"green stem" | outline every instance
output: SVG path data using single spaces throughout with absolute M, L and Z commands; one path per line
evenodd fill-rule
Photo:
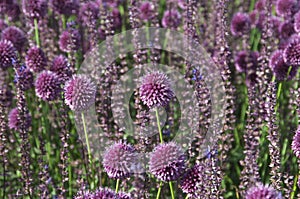
M 63 29 L 66 29 L 66 19 L 65 15 L 62 15 L 61 17 L 62 21 L 62 25 Z
M 117 179 L 115 191 L 115 193 L 118 193 L 120 181 L 120 179 Z
M 157 124 L 160 138 L 160 142 L 163 143 L 164 142 L 163 139 L 162 133 L 160 125 L 160 121 L 159 117 L 158 110 L 159 109 L 155 108 L 156 116 Z
M 84 130 L 85 136 L 87 147 L 89 160 L 91 161 L 91 153 L 90 148 L 89 141 L 88 137 L 87 132 L 85 121 L 84 113 L 83 112 L 81 113 L 83 126 Z
M 157 194 L 156 199 L 159 199 L 160 197 L 161 190 L 162 188 L 162 182 L 163 184 L 162 180 L 159 185 L 158 191 Z
M 188 195 L 184 198 L 187 199 L 189 198 L 189 195 Z
M 175 199 L 174 190 L 173 189 L 172 182 L 170 180 L 169 185 L 171 193 L 172 199 Z
M 300 176 L 296 175 L 295 179 L 294 177 L 294 182 L 292 191 L 291 195 L 291 199 L 294 199 L 295 198 L 295 194 L 297 189 L 297 185 L 298 177 Z
M 39 35 L 38 24 L 36 17 L 34 20 L 35 32 L 35 38 L 37 46 L 38 47 L 40 47 Z

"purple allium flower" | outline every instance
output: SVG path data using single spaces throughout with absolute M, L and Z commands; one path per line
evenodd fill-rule
M 294 26 L 294 24 L 290 21 L 284 21 L 286 22 L 282 22 L 279 28 L 279 32 L 280 32 L 281 39 L 287 39 L 292 35 L 295 33 Z
M 100 5 L 105 6 L 103 7 L 117 8 L 121 1 L 119 0 L 99 0 L 96 2 Z
M 146 21 L 152 18 L 154 13 L 154 6 L 151 2 L 147 1 L 143 2 L 142 2 L 139 8 L 140 18 L 141 19 Z
M 201 165 L 197 164 L 196 165 L 188 170 L 184 175 L 182 179 L 180 184 L 183 191 L 185 193 L 193 194 L 198 188 L 199 183 L 201 183 L 202 182 L 203 174 L 205 171 L 203 167 Z
M 297 131 L 296 131 L 294 136 L 293 139 L 291 147 L 294 153 L 297 158 L 300 158 L 300 127 L 298 127 Z
M 82 75 L 74 75 L 71 79 L 66 82 L 64 89 L 65 103 L 69 106 L 71 110 L 76 111 L 83 111 L 87 109 L 93 104 L 95 100 L 96 90 L 96 86 L 94 82 L 92 82 L 89 78 Z
M 276 5 L 276 13 L 281 16 L 285 16 L 291 14 L 297 3 L 297 1 L 295 0 L 277 0 Z
M 79 1 L 77 0 L 51 0 L 51 4 L 53 8 L 53 10 L 59 13 L 59 14 L 63 14 L 67 16 L 69 16 L 78 13 L 79 7 Z
M 110 178 L 121 179 L 127 178 L 128 177 L 132 175 L 131 168 L 132 166 L 136 164 L 136 160 L 135 159 L 136 157 L 134 153 L 135 151 L 134 147 L 128 144 L 120 142 L 117 142 L 107 148 L 103 156 L 103 165 L 106 172 Z
M 270 61 L 269 65 L 277 79 L 281 81 L 286 79 L 289 69 L 290 66 L 285 63 L 283 56 L 283 52 L 282 50 L 278 50 L 272 53 Z M 289 80 L 293 78 L 296 75 L 298 67 L 296 66 L 292 66 L 291 70 L 290 70 L 288 78 Z
M 266 0 L 258 0 L 255 4 L 255 9 L 259 11 L 265 10 L 264 9 L 266 5 Z
M 56 73 L 58 77 L 60 82 L 63 83 L 70 79 L 71 75 L 72 75 L 68 61 L 68 60 L 65 56 L 61 55 L 55 57 L 50 68 L 50 72 L 51 71 Z
M 12 2 L 11 4 L 7 4 L 5 9 L 5 13 L 8 17 L 10 20 L 15 21 L 15 20 L 19 19 L 19 15 L 21 14 L 21 11 L 19 6 L 17 2 Z
M 175 96 L 173 91 L 171 87 L 171 84 L 168 78 L 164 73 L 159 72 L 155 72 L 146 75 L 143 77 L 141 86 L 140 87 L 139 91 L 142 102 L 150 108 L 160 106 L 166 106 L 173 97 Z
M 270 21 L 271 25 L 272 24 L 273 31 L 277 36 L 280 34 L 280 30 L 281 22 L 282 24 L 281 18 L 280 18 L 276 16 L 271 16 Z
M 231 22 L 231 31 L 234 36 L 240 36 L 250 30 L 250 19 L 248 15 L 248 14 L 239 12 L 234 15 Z
M 266 15 L 264 11 L 260 11 L 254 10 L 250 13 L 249 14 L 249 18 L 251 22 L 252 25 L 258 27 L 256 28 L 262 29 L 264 25 L 266 19 Z
M 24 65 L 22 65 L 16 72 L 15 78 L 15 82 L 20 82 L 21 85 L 22 83 L 22 88 L 25 90 L 27 90 L 33 87 L 34 85 L 34 77 L 32 72 Z
M 100 188 L 93 192 L 88 191 L 83 193 L 84 194 L 79 194 L 73 198 L 76 199 L 119 199 L 119 198 L 115 193 L 113 190 L 106 188 Z
M 170 10 L 166 10 L 164 13 L 162 20 L 162 26 L 165 28 L 176 28 L 180 25 L 181 21 L 181 16 L 177 9 L 172 9 Z
M 8 127 L 13 130 L 17 131 L 21 129 L 21 123 L 18 117 L 19 117 L 19 112 L 17 108 L 12 109 L 9 113 L 8 118 Z M 29 128 L 31 124 L 31 117 L 29 113 L 27 113 L 25 117 L 26 117 L 25 126 L 27 128 Z
M 25 60 L 26 66 L 33 72 L 40 72 L 44 70 L 47 65 L 47 63 L 48 61 L 46 56 L 42 49 L 37 47 L 31 47 L 27 52 L 27 54 Z
M 254 51 L 249 52 L 245 51 L 239 51 L 235 57 L 235 64 L 237 71 L 242 72 L 246 72 L 247 70 L 247 65 L 249 65 L 254 71 L 257 67 L 258 63 L 258 59 L 259 55 L 258 52 L 252 52 Z
M 47 5 L 47 0 L 23 0 L 22 4 L 23 6 L 23 12 L 28 18 L 32 20 L 34 19 L 38 19 L 38 20 L 44 17 L 47 13 L 48 3 Z
M 99 6 L 94 2 L 88 2 L 84 4 L 80 7 L 79 16 L 84 25 L 88 26 L 91 25 L 93 26 L 96 25 L 96 22 L 98 18 L 99 10 Z
M 300 36 L 294 36 L 290 41 L 286 48 L 285 49 L 283 53 L 283 57 L 285 62 L 289 65 L 294 65 L 299 66 L 300 64 Z
M 27 42 L 27 39 L 25 33 L 20 29 L 14 26 L 10 26 L 3 30 L 1 37 L 4 41 L 5 39 L 11 41 L 16 49 L 20 52 L 21 52 Z
M 118 193 L 117 197 L 120 199 L 131 199 L 132 197 L 128 194 L 123 192 L 119 192 L 121 193 Z
M 50 71 L 42 71 L 38 76 L 35 83 L 36 93 L 37 96 L 42 99 L 46 101 L 51 101 L 56 100 L 59 96 L 61 89 L 59 80 L 58 76 L 54 73 Z
M 278 192 L 274 189 L 271 187 L 267 185 L 267 186 L 260 184 L 251 188 L 247 191 L 245 199 L 283 199 L 283 198 L 280 192 Z
M 300 11 L 298 12 L 294 15 L 294 29 L 298 34 L 300 31 Z
M 59 45 L 60 49 L 64 52 L 69 52 L 78 50 L 80 46 L 80 42 L 81 38 L 79 31 L 75 29 L 67 29 L 69 30 L 65 30 L 60 36 L 59 41 Z
M 5 69 L 13 65 L 13 60 L 16 60 L 17 58 L 16 50 L 11 42 L 7 40 L 1 40 L 0 43 L 0 67 L 3 69 Z
M 178 5 L 181 9 L 185 9 L 187 5 L 187 0 L 178 0 Z
M 170 143 L 165 143 L 157 145 L 155 148 L 153 152 L 151 152 L 150 157 L 149 168 L 151 173 L 158 179 L 162 181 L 167 181 L 167 182 L 176 180 L 181 176 L 184 171 L 186 167 L 185 163 L 186 157 L 182 148 L 175 143 L 173 142 L 168 142 Z
M 116 29 L 120 27 L 121 27 L 122 22 L 121 15 L 118 9 L 116 8 L 115 7 L 112 11 L 113 23 L 113 27 Z

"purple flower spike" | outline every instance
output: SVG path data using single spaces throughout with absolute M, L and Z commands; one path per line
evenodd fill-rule
M 173 9 L 171 10 L 166 10 L 164 13 L 162 20 L 162 26 L 165 28 L 174 28 L 176 29 L 181 23 L 181 16 L 179 12 L 178 11 L 178 10 Z
M 291 146 L 294 153 L 296 157 L 300 159 L 300 127 L 298 127 L 297 131 L 296 131 L 294 136 L 293 139 L 292 144 Z
M 40 20 L 38 19 L 44 18 L 44 17 L 47 13 L 47 11 L 48 5 L 46 0 L 23 0 L 22 4 L 23 6 L 23 12 L 30 20 L 36 19 Z
M 145 20 L 145 21 L 149 20 L 153 17 L 154 11 L 154 6 L 151 2 L 147 1 L 145 2 L 144 2 L 140 5 L 139 9 L 140 15 L 140 19 Z
M 159 180 L 168 182 L 177 180 L 183 173 L 186 167 L 185 163 L 186 157 L 182 148 L 177 145 L 176 143 L 172 142 L 168 143 L 166 143 L 158 145 L 150 155 L 150 159 L 149 166 L 150 172 Z
M 87 191 L 82 194 L 78 194 L 78 195 L 73 198 L 75 199 L 119 199 L 119 198 L 115 193 L 113 190 L 106 188 L 100 188 L 93 192 L 91 192 Z
M 11 41 L 16 49 L 20 52 L 24 49 L 25 44 L 27 43 L 27 39 L 25 33 L 20 29 L 14 26 L 10 26 L 3 30 L 1 37 L 3 40 L 7 40 Z
M 17 57 L 16 50 L 11 42 L 7 40 L 3 40 L 1 41 L 0 42 L 0 66 L 2 69 L 6 69 L 11 66 L 13 65 L 13 61 L 17 59 Z
M 250 22 L 251 22 L 249 17 L 248 14 L 244 13 L 236 13 L 233 17 L 231 23 L 231 33 L 235 36 L 240 36 L 244 34 L 245 33 L 250 30 Z
M 71 110 L 76 111 L 83 111 L 88 109 L 95 101 L 96 89 L 96 85 L 88 78 L 82 75 L 74 75 L 71 79 L 67 81 L 64 88 L 65 102 L 70 108 Z
M 203 182 L 203 175 L 205 171 L 204 167 L 201 165 L 198 164 L 188 170 L 183 177 L 180 184 L 182 189 L 184 193 L 193 194 L 198 190 L 199 183 Z
M 36 47 L 33 47 L 28 50 L 25 60 L 26 66 L 33 72 L 40 72 L 44 70 L 47 65 L 48 60 L 44 52 L 40 48 Z
M 131 167 L 136 164 L 136 156 L 134 153 L 135 150 L 133 146 L 121 142 L 117 142 L 109 147 L 105 152 L 103 156 L 103 165 L 105 170 L 110 178 L 121 179 L 127 178 L 128 177 L 132 175 Z
M 51 0 L 51 4 L 54 10 L 60 14 L 65 14 L 63 15 L 69 16 L 78 13 L 79 9 L 79 1 L 77 0 Z
M 278 192 L 274 189 L 271 187 L 267 185 L 266 186 L 261 184 L 258 185 L 251 188 L 247 191 L 245 199 L 283 199 L 283 198 L 280 192 Z
M 8 127 L 13 130 L 18 131 L 21 129 L 21 123 L 19 119 L 19 112 L 17 108 L 15 108 L 11 110 L 8 116 Z M 25 128 L 29 128 L 31 124 L 31 117 L 29 113 L 27 113 L 25 117 L 26 119 L 25 124 Z
M 285 49 L 283 53 L 283 57 L 285 62 L 289 65 L 299 66 L 300 64 L 300 36 L 294 36 L 290 41 L 286 48 Z
M 55 100 L 59 97 L 61 90 L 60 83 L 57 75 L 54 73 L 50 71 L 42 71 L 38 76 L 35 83 L 36 93 L 37 96 L 45 101 L 51 101 Z
M 81 38 L 79 31 L 75 29 L 68 29 L 70 30 L 66 30 L 63 32 L 62 33 L 59 40 L 59 45 L 60 49 L 64 52 L 70 52 L 78 50 L 80 46 L 80 42 Z
M 159 72 L 155 72 L 147 75 L 143 77 L 141 86 L 139 90 L 141 99 L 144 104 L 151 108 L 159 106 L 166 106 L 173 97 L 175 96 L 173 91 L 171 87 L 171 84 L 167 76 L 163 73 Z
M 277 0 L 276 5 L 276 13 L 281 16 L 287 16 L 291 14 L 292 14 L 293 10 L 294 10 L 296 5 L 297 5 L 297 1 L 295 0 Z
M 70 79 L 71 75 L 72 75 L 68 61 L 66 57 L 62 55 L 60 55 L 55 57 L 50 68 L 50 72 L 51 71 L 56 73 L 58 77 L 60 82 L 63 83 Z

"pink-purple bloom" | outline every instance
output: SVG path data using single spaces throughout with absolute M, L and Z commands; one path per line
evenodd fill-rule
M 21 122 L 19 118 L 19 112 L 17 108 L 12 109 L 9 113 L 8 118 L 8 127 L 13 130 L 18 131 L 21 129 Z M 24 123 L 25 127 L 25 128 L 29 128 L 31 124 L 31 117 L 29 113 L 28 112 L 25 116 L 25 122 L 24 120 L 25 124 Z
M 231 33 L 235 36 L 240 36 L 249 31 L 250 29 L 250 22 L 251 22 L 248 14 L 239 12 L 234 15 L 231 22 Z
M 63 14 L 67 16 L 74 15 L 72 14 L 77 14 L 79 10 L 79 0 L 51 0 L 51 4 L 54 10 L 55 11 L 61 14 Z
M 298 36 L 294 36 L 290 41 L 286 48 L 285 49 L 283 53 L 283 57 L 285 62 L 289 65 L 298 66 L 300 65 L 300 37 Z
M 187 171 L 181 180 L 180 184 L 181 188 L 184 193 L 193 194 L 196 192 L 199 187 L 199 185 L 201 182 L 205 182 L 203 180 L 205 169 L 202 165 L 198 164 L 196 164 L 196 165 L 189 169 Z
M 295 0 L 277 0 L 276 5 L 276 13 L 281 16 L 286 16 L 292 14 L 293 10 L 297 4 L 297 1 Z
M 164 13 L 162 20 L 162 26 L 165 28 L 174 28 L 176 29 L 181 23 L 181 16 L 177 9 L 172 9 L 170 10 L 166 10 Z
M 26 65 L 31 71 L 36 73 L 39 72 L 43 71 L 46 68 L 48 60 L 45 54 L 41 48 L 37 47 L 33 46 L 35 47 L 31 47 L 27 52 L 27 54 L 25 60 Z
M 27 39 L 25 34 L 22 30 L 17 27 L 13 26 L 10 26 L 3 30 L 2 33 L 1 37 L 3 40 L 7 40 L 11 41 L 16 49 L 20 52 L 24 49 L 26 42 L 27 44 Z
M 46 13 L 47 15 L 48 4 L 47 0 L 23 0 L 22 2 L 23 8 L 23 12 L 28 18 L 32 20 L 36 19 L 39 20 L 45 17 Z
M 52 101 L 57 99 L 60 95 L 61 90 L 60 83 L 58 76 L 54 73 L 50 71 L 44 71 L 39 74 L 38 75 L 35 84 L 36 95 L 40 98 L 45 101 Z
M 80 46 L 80 42 L 81 38 L 80 34 L 78 30 L 74 29 L 71 28 L 71 29 L 66 30 L 61 33 L 59 40 L 59 45 L 60 49 L 64 52 L 70 52 L 78 50 Z
M 17 57 L 16 50 L 11 42 L 7 40 L 1 40 L 0 43 L 0 66 L 2 69 L 6 69 L 11 66 L 13 65 L 13 61 L 17 59 Z
M 293 139 L 291 147 L 296 157 L 300 159 L 300 129 L 299 126 L 295 133 L 293 137 Z
M 92 26 L 96 25 L 96 22 L 98 18 L 99 11 L 99 7 L 97 3 L 93 2 L 87 2 L 82 5 L 79 12 L 79 17 L 80 19 L 83 23 L 83 25 L 88 26 L 92 25 Z
M 140 19 L 145 20 L 149 20 L 153 17 L 154 13 L 154 6 L 151 2 L 147 1 L 143 2 L 142 2 L 139 8 L 140 15 Z
M 259 185 L 251 187 L 248 191 L 247 191 L 245 199 L 283 199 L 283 198 L 280 192 L 277 191 L 273 188 L 271 186 L 259 184 Z
M 59 55 L 54 58 L 51 66 L 50 67 L 50 71 L 54 72 L 56 73 L 58 77 L 60 82 L 63 83 L 70 79 L 70 78 L 72 74 L 70 68 L 70 64 L 68 63 L 68 59 L 64 56 L 63 55 Z

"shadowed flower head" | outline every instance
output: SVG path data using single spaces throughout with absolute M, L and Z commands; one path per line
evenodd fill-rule
M 184 193 L 194 194 L 199 187 L 199 183 L 203 182 L 203 174 L 205 171 L 203 166 L 199 164 L 196 164 L 196 165 L 188 170 L 184 175 L 182 179 L 180 184 L 182 189 Z
M 50 72 L 51 71 L 56 73 L 58 77 L 60 82 L 63 83 L 70 79 L 72 73 L 71 72 L 70 67 L 68 61 L 66 57 L 62 55 L 60 55 L 55 57 L 50 68 Z
M 1 37 L 3 40 L 7 40 L 11 41 L 16 49 L 20 52 L 24 49 L 25 44 L 27 43 L 27 39 L 25 33 L 20 29 L 14 26 L 10 26 L 3 30 Z
M 143 78 L 139 91 L 142 102 L 150 108 L 160 106 L 166 106 L 173 97 L 174 97 L 174 93 L 171 87 L 171 84 L 168 78 L 164 73 L 159 72 L 156 72 L 145 75 Z
M 294 29 L 298 34 L 300 31 L 300 11 L 298 12 L 294 15 Z
M 258 185 L 251 188 L 247 191 L 245 199 L 283 199 L 280 192 L 277 191 L 271 187 L 267 185 L 266 186 L 261 184 Z
M 12 109 L 9 113 L 8 118 L 8 127 L 13 130 L 18 131 L 21 129 L 21 122 L 19 118 L 19 112 L 17 108 Z M 25 121 L 25 127 L 26 129 L 30 127 L 31 123 L 31 117 L 29 113 L 28 112 L 25 116 L 26 120 Z
M 176 29 L 181 23 L 181 16 L 177 9 L 172 9 L 170 10 L 166 10 L 164 13 L 162 20 L 162 26 L 165 28 L 174 28 Z
M 298 36 L 294 36 L 290 41 L 289 43 L 285 49 L 283 53 L 283 57 L 285 62 L 289 65 L 293 65 L 298 66 L 300 65 L 300 37 Z
M 82 75 L 74 75 L 71 79 L 66 82 L 64 89 L 65 103 L 69 106 L 71 110 L 76 111 L 83 111 L 89 108 L 95 101 L 96 90 L 96 86 L 94 82 L 90 79 L 89 78 Z
M 250 19 L 248 15 L 249 14 L 243 13 L 236 13 L 233 17 L 231 23 L 231 33 L 235 36 L 240 36 L 250 30 Z
M 27 90 L 33 87 L 34 85 L 34 78 L 33 74 L 25 65 L 21 65 L 17 71 L 16 72 L 15 78 L 15 82 L 20 82 L 21 86 L 22 84 L 22 89 Z
M 187 5 L 187 0 L 178 0 L 178 5 L 181 9 L 185 9 Z
M 276 5 L 276 13 L 281 16 L 284 16 L 289 15 L 293 12 L 293 8 L 294 10 L 296 5 L 297 5 L 297 1 L 295 0 L 277 0 Z
M 264 9 L 266 5 L 266 0 L 258 0 L 255 4 L 255 9 L 259 11 L 265 10 Z
M 162 181 L 168 181 L 166 182 L 177 180 L 183 173 L 186 167 L 185 163 L 186 157 L 182 148 L 177 145 L 176 143 L 172 142 L 168 143 L 166 143 L 158 145 L 150 155 L 150 159 L 149 166 L 150 172 L 158 179 Z
M 73 198 L 75 199 L 120 199 L 115 193 L 113 190 L 106 188 L 100 188 L 93 192 L 87 191 L 82 194 L 76 194 L 78 195 Z
M 293 139 L 292 144 L 291 146 L 294 153 L 297 158 L 300 158 L 300 127 L 298 127 L 297 131 L 296 131 L 294 136 Z
M 114 8 L 112 11 L 113 26 L 115 29 L 121 27 L 122 23 L 121 15 L 118 8 Z
M 35 83 L 36 93 L 37 96 L 42 99 L 46 101 L 50 101 L 55 100 L 59 97 L 60 91 L 61 91 L 60 84 L 58 77 L 56 74 L 50 71 L 42 71 L 38 76 Z
M 1 40 L 0 43 L 0 66 L 2 69 L 6 69 L 11 66 L 13 65 L 13 61 L 17 59 L 17 57 L 16 50 L 11 42 L 7 40 Z
M 59 13 L 59 14 L 63 14 L 67 16 L 78 13 L 79 7 L 79 1 L 77 0 L 51 0 L 51 4 L 53 8 L 53 10 Z
M 5 7 L 5 11 L 4 11 L 5 13 L 11 21 L 14 21 L 19 19 L 19 16 L 21 13 L 20 7 L 17 2 L 13 1 L 11 3 L 7 3 Z
M 134 151 L 135 151 L 134 147 L 128 144 L 120 142 L 116 142 L 116 143 L 107 148 L 103 156 L 103 165 L 105 170 L 110 178 L 121 179 L 123 179 L 129 177 L 132 173 L 131 169 L 133 165 L 136 165 L 136 161 Z
M 80 46 L 80 41 L 81 37 L 79 31 L 71 28 L 72 29 L 65 30 L 60 36 L 59 41 L 59 45 L 60 49 L 64 52 L 70 52 L 78 50 Z
M 31 47 L 27 52 L 27 54 L 25 60 L 26 66 L 33 72 L 40 72 L 44 70 L 47 65 L 47 61 L 48 61 L 46 56 L 42 49 L 37 47 Z
M 290 21 L 285 21 L 284 23 L 283 21 L 279 27 L 279 32 L 282 40 L 283 39 L 287 39 L 295 33 L 294 26 L 294 24 Z
M 148 20 L 152 18 L 154 13 L 154 6 L 151 2 L 147 1 L 143 2 L 142 2 L 139 8 L 140 15 L 140 19 L 144 20 Z
M 47 13 L 48 3 L 47 5 L 47 0 L 23 0 L 22 3 L 23 8 L 23 12 L 28 18 L 32 20 L 35 19 L 39 20 L 40 19 L 44 17 Z
M 99 11 L 99 7 L 97 3 L 93 2 L 87 2 L 82 5 L 79 12 L 79 17 L 80 19 L 83 23 L 83 25 L 88 26 L 95 26 L 98 18 Z
M 236 54 L 234 61 L 235 59 L 235 64 L 237 71 L 242 72 L 246 72 L 248 69 L 253 68 L 251 69 L 256 70 L 258 63 L 258 59 L 259 55 L 258 52 L 252 52 L 254 51 L 249 52 L 245 51 L 241 51 Z

